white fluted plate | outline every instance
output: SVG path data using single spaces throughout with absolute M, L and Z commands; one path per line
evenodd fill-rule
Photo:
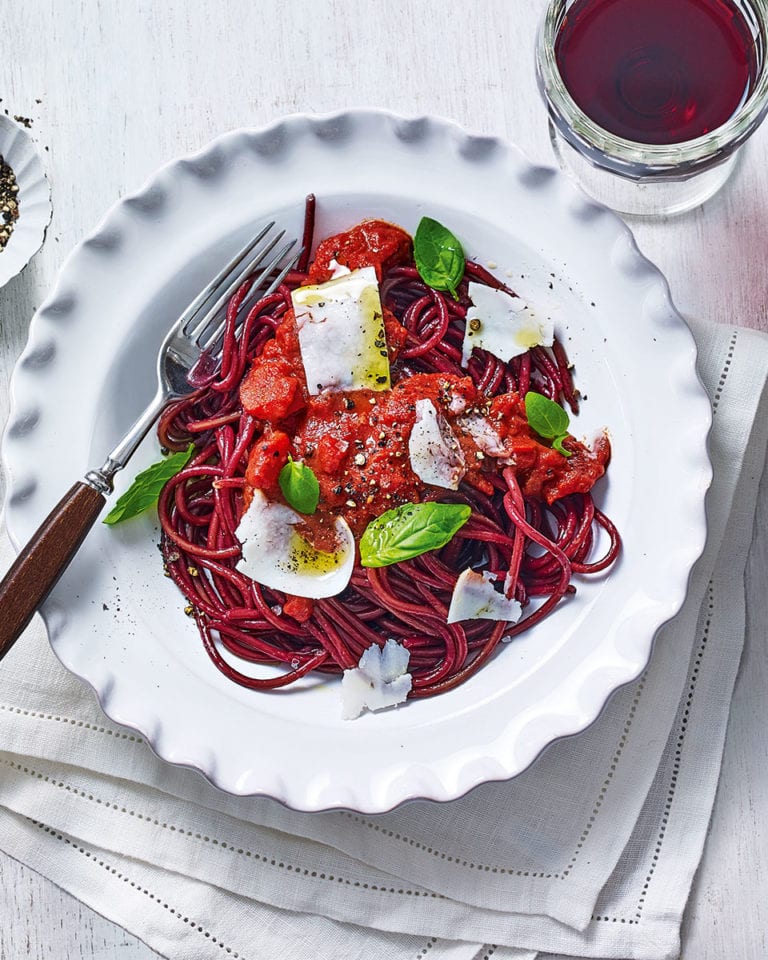
M 50 189 L 39 154 L 30 135 L 24 127 L 0 113 L 0 154 L 14 171 L 19 189 L 17 196 L 19 207 L 19 216 L 14 223 L 14 228 L 4 248 L 0 252 L 0 288 L 24 268 L 43 243 L 52 212 Z
M 300 230 L 305 193 L 317 193 L 319 238 L 366 217 L 384 217 L 413 231 L 424 213 L 444 222 L 463 240 L 468 254 L 488 265 L 541 309 L 551 310 L 587 400 L 571 427 L 578 437 L 609 426 L 614 452 L 608 478 L 600 483 L 599 500 L 623 533 L 625 554 L 607 574 L 587 581 L 543 623 L 501 649 L 489 664 L 455 692 L 349 722 L 341 720 L 339 681 L 327 680 L 299 690 L 257 694 L 231 684 L 210 664 L 176 587 L 162 573 L 156 516 L 112 528 L 98 524 L 42 611 L 53 647 L 63 664 L 92 685 L 110 718 L 139 731 L 163 759 L 197 768 L 216 785 L 235 794 L 267 794 L 303 811 L 342 807 L 369 813 L 384 811 L 409 798 L 453 799 L 483 781 L 513 777 L 527 767 L 548 743 L 590 725 L 613 690 L 642 672 L 657 628 L 676 613 L 684 599 L 689 572 L 705 540 L 704 496 L 711 474 L 705 443 L 711 408 L 696 376 L 694 339 L 672 305 L 664 278 L 638 251 L 629 230 L 614 214 L 588 200 L 555 170 L 532 166 L 517 150 L 498 138 L 470 135 L 449 122 L 427 117 L 407 119 L 368 110 L 321 117 L 293 116 L 261 130 L 238 130 L 159 171 L 142 190 L 115 205 L 65 263 L 55 290 L 36 315 L 13 381 L 13 412 L 4 438 L 3 457 L 9 476 L 7 522 L 13 541 L 23 543 L 73 479 L 100 462 L 152 394 L 155 353 L 166 328 L 204 282 L 266 217 L 275 217 L 294 234 Z M 147 439 L 119 486 L 158 456 L 156 439 Z

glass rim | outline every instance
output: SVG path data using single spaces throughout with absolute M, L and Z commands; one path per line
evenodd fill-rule
M 552 121 L 559 133 L 594 164 L 633 177 L 692 174 L 721 162 L 746 140 L 761 122 L 768 108 L 768 0 L 740 0 L 740 5 L 749 6 L 759 31 L 758 41 L 762 47 L 759 73 L 754 87 L 745 101 L 727 121 L 708 133 L 694 139 L 672 144 L 648 144 L 623 138 L 612 133 L 595 122 L 573 100 L 561 76 L 555 57 L 555 41 L 569 0 L 550 0 L 538 28 L 536 47 L 536 73 L 541 94 L 547 105 Z

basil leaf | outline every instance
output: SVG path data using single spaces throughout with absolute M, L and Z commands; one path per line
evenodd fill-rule
M 567 412 L 558 404 L 545 396 L 530 390 L 526 395 L 525 400 L 526 413 L 529 425 L 539 435 L 548 439 L 554 439 L 568 434 L 569 418 Z
M 541 436 L 553 441 L 552 447 L 567 458 L 572 454 L 562 446 L 562 441 L 568 437 L 569 417 L 566 411 L 558 404 L 545 396 L 530 390 L 525 397 L 526 416 L 530 427 Z
M 360 541 L 361 564 L 365 567 L 381 567 L 412 558 L 446 545 L 471 516 L 471 509 L 468 505 L 431 502 L 410 503 L 386 512 L 369 523 Z
M 297 462 L 290 458 L 281 471 L 278 478 L 280 487 L 286 500 L 291 507 L 304 514 L 312 514 L 316 511 L 319 500 L 320 491 L 318 479 L 310 467 L 301 462 Z
M 195 449 L 194 444 L 191 443 L 186 451 L 177 452 L 152 465 L 137 475 L 129 489 L 119 497 L 112 509 L 103 520 L 104 524 L 113 525 L 141 514 L 155 504 L 165 484 L 189 462 Z
M 457 287 L 465 273 L 465 256 L 459 240 L 443 225 L 431 218 L 423 217 L 418 226 L 414 239 L 414 257 L 419 274 L 427 285 L 437 290 L 450 292 L 454 299 L 458 299 Z

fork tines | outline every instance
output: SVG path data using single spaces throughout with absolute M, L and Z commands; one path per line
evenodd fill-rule
M 225 322 L 221 315 L 231 297 L 244 281 L 253 278 L 241 310 L 241 316 L 260 298 L 274 291 L 297 262 L 301 253 L 301 249 L 286 263 L 282 263 L 297 243 L 295 239 L 285 242 L 276 249 L 285 235 L 284 229 L 270 237 L 276 223 L 270 222 L 232 259 L 195 299 L 184 312 L 176 328 L 203 351 L 211 351 L 223 334 Z M 277 276 L 271 276 L 278 270 Z

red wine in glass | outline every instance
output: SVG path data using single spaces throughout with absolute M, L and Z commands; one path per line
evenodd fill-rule
M 646 144 L 673 144 L 688 141 L 713 131 L 736 113 L 754 88 L 760 65 L 755 38 L 744 13 L 733 0 L 576 0 L 566 12 L 555 43 L 555 58 L 563 82 L 579 108 L 601 127 L 622 138 Z

